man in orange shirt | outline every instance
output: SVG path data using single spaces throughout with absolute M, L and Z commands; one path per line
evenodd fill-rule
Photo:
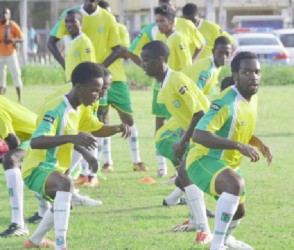
M 22 95 L 21 91 L 22 87 L 21 72 L 18 60 L 16 49 L 16 43 L 20 43 L 23 42 L 23 35 L 19 26 L 15 22 L 11 20 L 11 13 L 8 8 L 4 8 L 2 13 L 2 17 L 0 23 L 0 94 L 4 94 L 6 89 L 6 83 L 7 69 L 6 71 L 7 64 L 10 69 L 11 73 L 17 93 L 19 102 L 23 101 L 22 100 Z

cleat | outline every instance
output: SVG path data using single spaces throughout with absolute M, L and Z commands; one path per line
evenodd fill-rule
M 22 229 L 18 224 L 14 223 L 11 223 L 8 228 L 4 231 L 0 233 L 0 237 L 4 237 L 19 236 L 28 235 L 29 233 L 29 231 L 26 225 Z
M 167 169 L 165 168 L 160 168 L 159 170 L 158 168 L 157 175 L 158 177 L 163 178 L 163 177 L 167 176 Z
M 84 182 L 83 186 L 84 184 L 84 186 L 93 187 L 97 187 L 99 185 L 99 181 L 96 175 L 92 176 L 88 176 L 88 180 L 89 180 L 88 182 Z
M 189 220 L 185 221 L 180 225 L 175 226 L 172 230 L 172 231 L 176 232 L 191 231 L 196 231 L 197 229 L 196 225 L 193 225 L 189 223 Z
M 137 163 L 133 163 L 133 169 L 134 171 L 143 172 L 147 172 L 148 170 L 148 169 L 143 162 L 139 162 Z
M 226 246 L 228 250 L 232 250 L 236 249 L 241 250 L 253 250 L 254 248 L 244 242 L 237 240 L 231 235 L 230 235 L 225 242 L 225 246 Z
M 98 200 L 95 200 L 87 196 L 78 194 L 77 193 L 73 193 L 72 198 L 72 202 L 73 206 L 100 206 L 102 205 L 102 201 Z
M 39 224 L 43 217 L 39 216 L 38 212 L 37 211 L 34 215 L 26 219 L 26 223 L 27 222 L 31 224 Z
M 167 206 L 182 205 L 186 205 L 187 203 L 186 204 L 186 199 L 185 198 L 181 198 L 175 203 L 168 203 L 164 198 L 163 202 L 163 206 Z
M 212 234 L 210 233 L 208 233 L 204 230 L 202 230 L 197 232 L 196 239 L 194 241 L 195 244 L 199 244 L 204 245 L 210 243 L 212 239 Z
M 43 242 L 39 244 L 35 244 L 30 241 L 31 240 L 26 240 L 23 245 L 25 246 L 23 247 L 27 249 L 32 248 L 39 248 L 37 249 L 46 248 L 53 248 L 54 250 L 55 246 L 55 242 L 54 242 L 49 239 L 45 238 Z
M 108 163 L 105 163 L 102 168 L 102 171 L 105 172 L 112 172 L 113 170 L 113 165 Z
M 213 213 L 208 209 L 206 209 L 206 214 L 208 218 L 215 218 L 215 214 Z
M 84 185 L 84 183 L 89 181 L 88 178 L 88 176 L 80 175 L 79 178 L 77 178 L 74 182 L 75 185 Z

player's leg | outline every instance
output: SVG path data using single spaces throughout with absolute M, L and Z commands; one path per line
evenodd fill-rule
M 122 122 L 128 124 L 130 128 L 131 133 L 130 137 L 127 138 L 129 146 L 132 156 L 133 170 L 138 171 L 146 171 L 148 170 L 144 163 L 141 160 L 139 146 L 139 142 L 138 131 L 133 118 L 132 114 L 131 101 L 129 89 L 127 83 L 122 81 L 117 82 L 113 82 L 108 92 L 108 102 L 117 110 L 119 115 Z
M 6 91 L 7 77 L 7 68 L 6 59 L 5 61 L 4 57 L 0 57 L 0 95 L 4 95 Z
M 23 84 L 21 78 L 21 71 L 18 60 L 17 54 L 15 51 L 8 59 L 8 65 L 10 69 L 11 73 L 17 93 L 18 97 L 18 100 L 21 104 L 22 100 L 22 88 Z
M 51 205 L 50 205 L 49 201 L 45 200 L 40 194 L 36 193 L 35 192 L 35 196 L 38 202 L 39 207 L 38 212 L 37 212 L 32 216 L 26 219 L 26 223 L 27 222 L 31 224 L 36 224 L 40 223 L 40 222 L 44 216 L 48 209 L 50 209 Z
M 2 237 L 25 235 L 29 233 L 24 221 L 23 212 L 23 179 L 22 179 L 20 167 L 26 153 L 25 149 L 17 148 L 6 153 L 4 157 L 2 162 L 5 173 L 11 208 L 12 214 L 11 224 L 8 229 L 0 233 L 1 238 Z
M 152 107 L 152 114 L 155 115 L 155 133 L 162 127 L 166 119 L 166 116 L 170 116 L 165 106 L 165 105 L 157 103 L 157 99 L 160 86 L 158 82 L 155 82 L 153 88 Z M 156 157 L 158 165 L 158 168 L 157 173 L 158 177 L 165 177 L 167 174 L 167 165 L 165 157 L 163 157 L 157 150 L 156 152 Z

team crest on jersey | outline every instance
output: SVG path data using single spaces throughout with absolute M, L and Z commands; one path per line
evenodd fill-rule
M 98 32 L 101 33 L 105 32 L 104 31 L 104 27 L 100 26 L 98 28 Z
M 52 123 L 54 122 L 54 118 L 48 115 L 45 115 L 43 119 L 45 121 Z
M 175 108 L 180 108 L 181 106 L 180 102 L 178 100 L 174 100 L 176 101 L 173 101 L 173 105 L 174 103 Z
M 221 216 L 221 220 L 226 223 L 230 222 L 231 218 L 232 220 L 233 214 L 230 214 L 223 212 Z
M 180 94 L 183 94 L 181 95 L 185 94 L 185 92 L 189 89 L 185 86 L 181 87 L 181 89 L 179 90 Z
M 212 109 L 218 111 L 221 107 L 218 105 L 214 103 L 212 103 L 211 108 Z
M 81 54 L 77 51 L 74 51 L 74 55 L 75 57 L 79 57 L 80 55 Z
M 91 49 L 89 48 L 87 48 L 85 49 L 86 53 L 90 53 L 91 51 Z

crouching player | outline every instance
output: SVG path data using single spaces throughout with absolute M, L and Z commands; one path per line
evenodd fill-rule
M 54 98 L 44 105 L 42 114 L 38 115 L 38 126 L 31 139 L 31 146 L 24 160 L 22 167 L 22 175 L 26 186 L 30 189 L 42 195 L 47 199 L 54 203 L 53 210 L 47 210 L 35 233 L 28 240 L 23 243 L 26 248 L 41 247 L 48 244 L 49 240 L 45 239 L 46 233 L 54 227 L 55 231 L 56 250 L 67 249 L 66 236 L 70 212 L 70 205 L 73 187 L 72 181 L 65 173 L 70 167 L 72 153 L 75 145 L 90 149 L 97 147 L 97 143 L 94 136 L 101 137 L 110 136 L 117 133 L 122 133 L 122 137 L 128 137 L 130 133 L 127 125 L 123 124 L 115 126 L 105 126 L 93 115 L 91 107 L 98 99 L 103 83 L 103 71 L 102 67 L 94 63 L 88 62 L 83 62 L 74 69 L 72 75 L 72 89 L 68 94 Z M 81 109 L 82 103 L 86 108 Z

